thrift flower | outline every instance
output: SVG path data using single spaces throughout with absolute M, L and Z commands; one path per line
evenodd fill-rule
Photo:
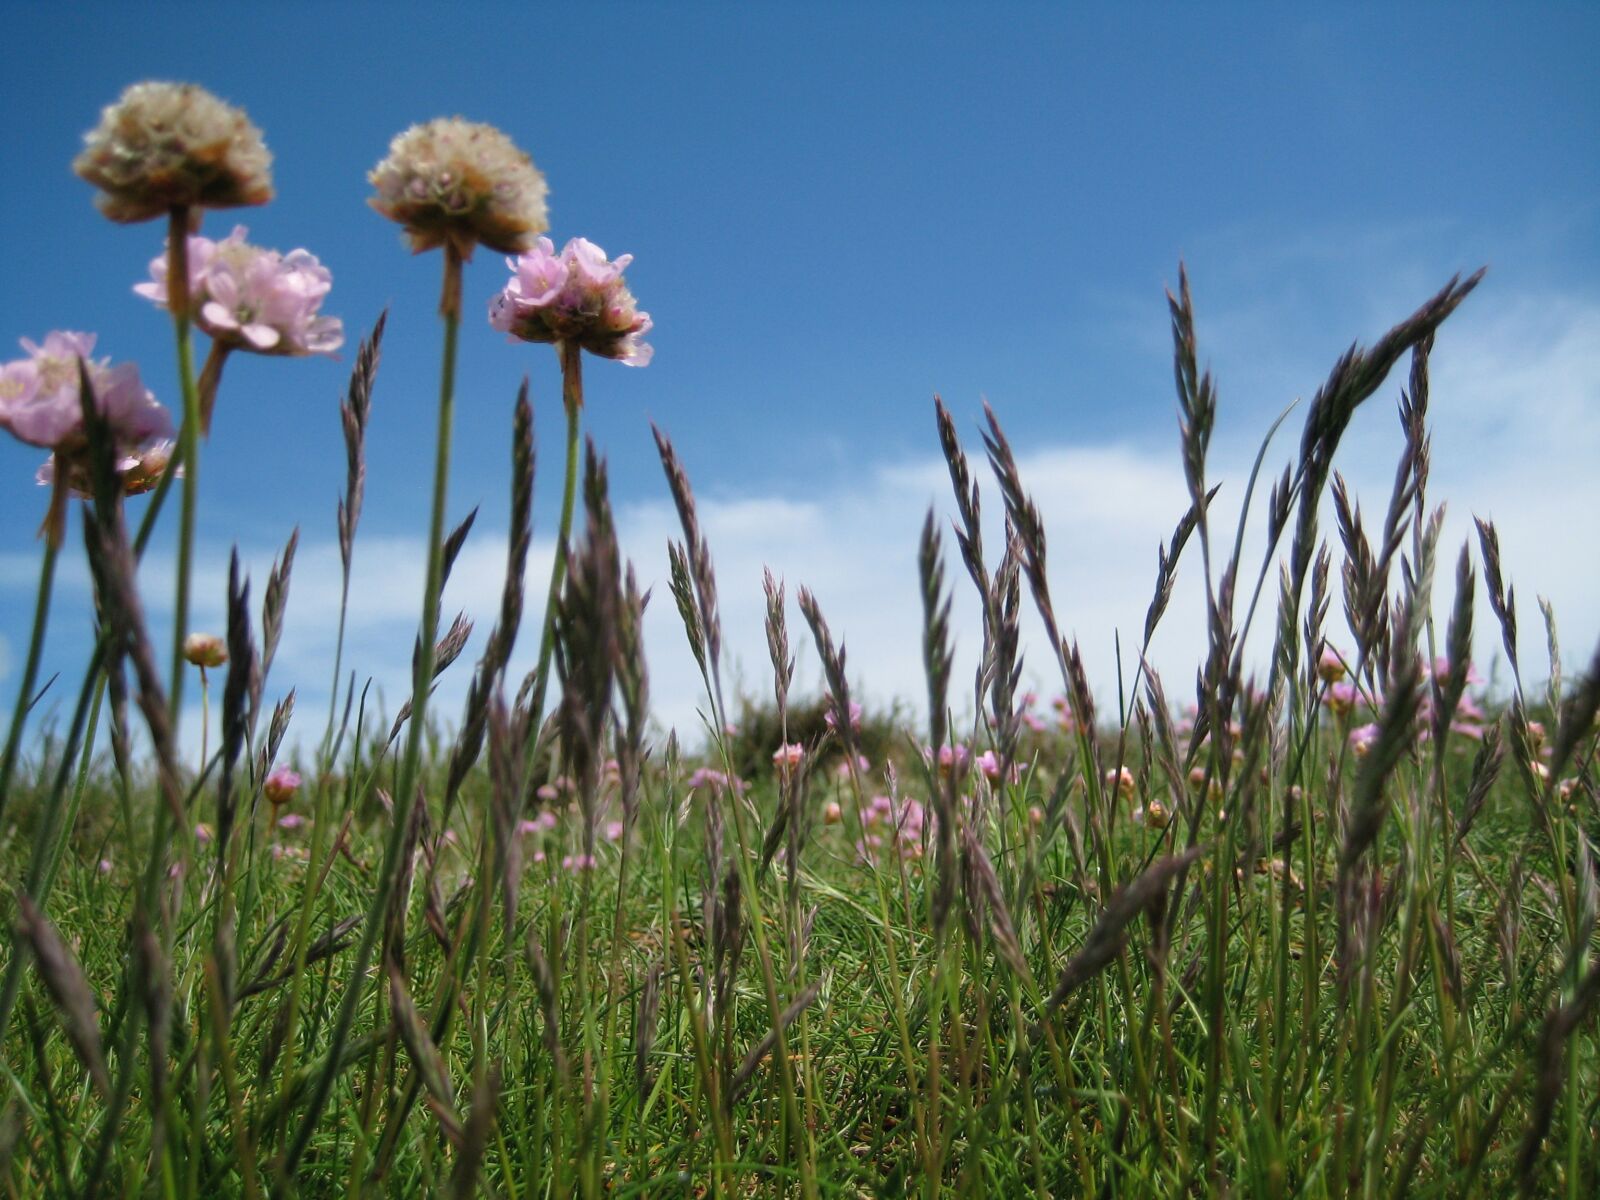
M 268 801 L 275 806 L 282 806 L 291 800 L 302 785 L 302 778 L 297 772 L 285 766 L 277 766 L 269 773 L 263 785 L 263 792 Z
M 1348 744 L 1351 751 L 1357 758 L 1363 758 L 1370 750 L 1377 740 L 1379 735 L 1379 728 L 1374 722 L 1354 728 L 1348 736 Z
M 786 744 L 773 753 L 772 760 L 775 767 L 782 773 L 797 767 L 804 757 L 804 748 L 799 744 Z
M 1333 684 L 1325 693 L 1324 702 L 1329 709 L 1337 715 L 1344 715 L 1353 710 L 1357 699 L 1357 692 L 1354 684 L 1347 681 L 1341 681 Z
M 279 818 L 277 822 L 278 827 L 286 831 L 291 831 L 301 828 L 308 822 L 304 815 L 296 813 L 288 813 Z
M 419 253 L 450 243 L 465 261 L 478 243 L 511 255 L 527 249 L 532 237 L 548 228 L 546 181 L 527 155 L 494 126 L 469 122 L 457 117 L 412 126 L 394 138 L 388 155 L 367 176 L 376 193 L 368 202 L 376 211 L 403 226 L 413 251 Z
M 104 109 L 98 126 L 85 135 L 85 148 L 72 164 L 77 175 L 102 190 L 95 203 L 110 220 L 129 224 L 165 216 L 175 208 L 222 208 L 264 204 L 273 197 L 270 172 L 271 156 L 262 142 L 260 132 L 243 113 L 197 85 L 145 81 L 127 88 L 117 103 Z
M 653 327 L 649 315 L 640 311 L 621 274 L 633 259 L 629 254 L 609 261 L 601 248 L 581 237 L 569 240 L 558 257 L 550 238 L 540 237 L 535 248 L 508 262 L 514 277 L 489 303 L 490 326 L 523 341 L 546 343 L 572 342 L 598 356 L 618 360 L 629 366 L 644 366 L 651 360 L 653 348 L 639 339 Z
M 1105 772 L 1104 781 L 1107 788 L 1115 788 L 1124 799 L 1130 799 L 1134 795 L 1136 783 L 1134 774 L 1127 766 L 1114 769 L 1110 769 Z
M 859 703 L 851 701 L 848 706 L 849 723 L 852 730 L 859 730 L 861 723 L 863 710 Z M 831 700 L 824 714 L 824 721 L 828 728 L 837 729 L 837 714 Z
M 1344 679 L 1347 672 L 1343 658 L 1330 646 L 1325 644 L 1317 665 L 1317 673 L 1319 677 L 1330 684 L 1337 683 Z
M 107 422 L 114 445 L 114 467 L 121 477 L 126 495 L 148 490 L 165 468 L 171 452 L 172 419 L 143 385 L 136 364 L 109 365 L 107 360 L 89 359 L 96 340 L 93 334 L 57 331 L 48 334 L 42 345 L 22 338 L 27 357 L 0 365 L 0 427 L 25 443 L 53 451 L 36 476 L 40 483 L 53 485 L 64 502 L 63 486 L 86 496 L 92 491 L 80 388 L 79 361 L 84 361 L 98 411 Z
M 264 354 L 291 356 L 333 353 L 345 342 L 340 319 L 318 315 L 318 309 L 331 288 L 331 274 L 315 255 L 301 248 L 287 254 L 246 243 L 247 228 L 241 225 L 220 242 L 193 234 L 188 238 L 189 296 L 192 316 L 203 331 L 226 347 Z M 168 259 L 164 253 L 150 262 L 151 279 L 132 290 L 164 309 L 168 303 Z
M 226 647 L 222 638 L 214 634 L 198 633 L 191 633 L 184 639 L 183 652 L 185 659 L 193 665 L 203 668 L 216 668 L 228 662 Z
M 840 804 L 836 801 L 830 801 L 825 805 L 823 816 L 825 825 L 836 825 L 842 820 L 842 810 Z

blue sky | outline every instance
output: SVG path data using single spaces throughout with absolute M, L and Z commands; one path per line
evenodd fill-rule
M 1525 612 L 1524 655 L 1538 659 L 1536 592 L 1555 601 L 1570 652 L 1585 657 L 1600 630 L 1600 585 L 1592 532 L 1575 541 L 1571 520 L 1600 511 L 1593 470 L 1600 432 L 1600 93 L 1592 78 L 1600 15 L 1595 6 L 1343 6 L 1337 14 L 1252 4 L 1196 13 L 1176 6 L 476 5 L 449 16 L 423 5 L 8 5 L 12 52 L 0 81 L 0 226 L 8 275 L 0 296 L 0 340 L 71 327 L 99 332 L 101 353 L 138 362 L 160 399 L 178 395 L 165 317 L 130 292 L 160 248 L 160 229 L 106 223 L 68 165 L 102 106 L 139 78 L 193 79 L 247 110 L 274 152 L 278 199 L 266 208 L 210 214 L 205 232 L 220 238 L 239 220 L 258 244 L 312 249 L 335 274 L 327 306 L 356 338 L 387 305 L 391 323 L 373 416 L 352 665 L 398 694 L 418 604 L 438 351 L 438 255 L 410 257 L 393 226 L 366 208 L 366 172 L 406 124 L 452 113 L 499 125 L 532 155 L 551 183 L 552 237 L 583 236 L 636 257 L 629 283 L 654 320 L 655 363 L 642 371 L 591 361 L 585 426 L 611 460 L 627 552 L 660 581 L 670 523 L 647 420 L 671 432 L 706 505 L 734 649 L 750 691 L 763 690 L 759 567 L 814 585 L 876 702 L 919 695 L 913 622 L 915 525 L 942 492 L 929 401 L 940 392 L 973 438 L 983 396 L 997 406 L 1052 523 L 1062 596 L 1091 663 L 1110 669 L 1110 629 L 1141 622 L 1158 541 L 1182 507 L 1163 289 L 1188 262 L 1202 343 L 1222 392 L 1214 475 L 1238 488 L 1257 439 L 1283 404 L 1311 394 L 1345 345 L 1374 337 L 1455 273 L 1488 264 L 1490 276 L 1440 338 L 1435 360 L 1435 500 L 1449 499 L 1458 537 L 1473 511 L 1499 520 Z M 305 545 L 276 689 L 296 684 L 311 710 L 326 702 L 334 502 L 344 474 L 337 408 L 352 355 L 333 360 L 232 359 L 202 469 L 200 621 L 220 627 L 220 573 L 235 541 L 259 577 L 295 524 Z M 499 256 L 484 252 L 468 268 L 451 515 L 482 504 L 479 530 L 447 605 L 490 614 L 502 557 L 510 406 L 520 376 L 531 375 L 542 458 L 535 532 L 546 555 L 559 481 L 559 384 L 550 348 L 508 344 L 478 316 L 507 276 Z M 28 628 L 44 493 L 32 485 L 35 451 L 0 444 L 0 687 L 9 702 Z M 1381 509 L 1393 467 L 1395 380 L 1361 416 L 1341 464 Z M 682 639 L 659 604 L 649 648 L 664 720 L 692 723 L 695 697 Z M 46 667 L 74 672 L 85 645 L 88 600 L 81 567 L 65 566 Z M 1159 647 L 1182 680 L 1199 645 L 1181 623 Z M 170 588 L 160 547 L 147 593 L 158 626 Z

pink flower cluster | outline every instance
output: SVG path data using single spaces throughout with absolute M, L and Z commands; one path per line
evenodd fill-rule
M 85 492 L 89 490 L 84 455 L 86 448 L 80 392 L 79 360 L 86 364 L 97 408 L 108 423 L 118 456 L 117 467 L 129 492 L 147 490 L 165 466 L 171 447 L 160 443 L 174 434 L 170 414 L 143 385 L 136 365 L 127 363 L 111 366 L 107 360 L 90 359 L 96 339 L 94 334 L 57 331 L 48 334 L 41 345 L 24 338 L 20 342 L 28 356 L 0 365 L 0 427 L 24 443 L 52 450 L 53 456 L 39 472 L 39 483 L 53 482 L 58 464 L 65 468 L 68 485 Z M 146 470 L 146 459 L 159 457 L 160 465 Z
M 534 249 L 508 261 L 514 276 L 489 304 L 490 326 L 523 341 L 549 343 L 573 342 L 596 355 L 643 367 L 650 361 L 654 349 L 641 339 L 653 326 L 649 314 L 639 311 L 634 297 L 621 278 L 632 258 L 629 254 L 609 261 L 601 248 L 583 238 L 571 238 L 558 256 L 550 239 L 542 236 Z
M 879 795 L 873 798 L 861 815 L 863 831 L 856 848 L 862 860 L 870 863 L 895 854 L 902 860 L 920 859 L 924 854 L 923 835 L 929 819 L 924 806 L 916 800 Z
M 331 289 L 331 274 L 315 255 L 301 248 L 285 254 L 246 243 L 247 229 L 241 225 L 220 241 L 190 235 L 187 245 L 191 315 L 209 336 L 228 347 L 262 354 L 294 356 L 330 354 L 344 344 L 341 319 L 319 315 L 320 304 Z M 168 302 L 167 257 L 163 254 L 150 262 L 151 281 L 134 286 L 134 292 L 165 308 Z

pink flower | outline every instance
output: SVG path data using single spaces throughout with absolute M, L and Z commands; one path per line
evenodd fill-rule
M 859 703 L 851 701 L 848 706 L 849 722 L 851 730 L 859 730 L 861 723 L 863 710 Z M 834 704 L 830 697 L 824 716 L 825 723 L 829 729 L 837 729 L 837 715 Z
M 939 748 L 937 755 L 937 765 L 941 774 L 964 771 L 971 758 L 970 752 L 966 746 L 958 744 L 954 745 L 944 745 Z
M 296 248 L 286 255 L 245 242 L 246 228 L 241 225 L 220 242 L 196 235 L 188 238 L 191 314 L 210 337 L 230 348 L 272 355 L 330 354 L 344 344 L 342 323 L 338 318 L 319 316 L 318 309 L 331 288 L 331 273 L 308 251 Z M 134 286 L 134 291 L 163 308 L 167 307 L 167 259 L 165 253 L 150 262 L 151 281 Z
M 631 254 L 609 261 L 601 248 L 583 238 L 572 238 L 557 257 L 551 239 L 541 236 L 533 249 L 508 262 L 514 276 L 489 304 L 490 326 L 523 341 L 549 343 L 572 341 L 594 354 L 638 367 L 649 363 L 654 349 L 640 339 L 653 327 L 649 315 L 639 310 L 621 275 L 632 260 Z
M 1351 730 L 1348 736 L 1348 744 L 1351 751 L 1358 758 L 1365 757 L 1377 740 L 1379 735 L 1379 727 L 1373 723 L 1369 723 Z
M 268 774 L 263 784 L 263 794 L 274 806 L 280 806 L 291 800 L 302 785 L 303 780 L 297 772 L 286 766 L 277 766 Z
M 214 835 L 210 826 L 205 823 L 197 823 L 194 828 L 194 832 L 197 842 L 202 845 L 209 844 Z
M 1344 660 L 1333 647 L 1325 644 L 1317 665 L 1317 675 L 1328 683 L 1337 683 L 1345 678 L 1347 671 Z
M 999 780 L 1001 772 L 1001 763 L 999 758 L 993 750 L 986 750 L 983 754 L 979 755 L 976 761 L 977 767 L 985 777 L 993 781 Z M 1018 767 L 1013 763 L 1010 773 L 1010 782 L 1016 782 L 1019 777 Z
M 609 821 L 604 828 L 604 835 L 607 841 L 614 842 L 620 840 L 624 831 L 624 824 L 620 821 Z
M 93 334 L 57 331 L 48 334 L 41 345 L 22 338 L 21 344 L 29 356 L 0 366 L 0 426 L 22 442 L 54 451 L 48 482 L 54 479 L 54 462 L 66 463 L 68 484 L 82 491 L 88 491 L 85 437 L 80 392 L 79 359 L 85 361 L 97 408 L 109 424 L 121 470 L 136 461 L 141 450 L 157 439 L 173 436 L 172 417 L 143 386 L 136 364 L 126 363 L 111 367 L 106 359 L 90 359 L 96 340 Z
M 707 788 L 719 791 L 730 790 L 737 794 L 743 793 L 746 786 L 745 782 L 715 769 L 702 767 L 695 770 L 688 779 L 688 787 L 691 791 Z
M 1115 769 L 1109 769 L 1105 772 L 1104 779 L 1105 786 L 1109 788 L 1115 788 L 1124 799 L 1131 799 L 1135 792 L 1136 782 L 1134 774 L 1127 766 Z
M 1333 683 L 1325 693 L 1324 702 L 1330 710 L 1339 715 L 1347 714 L 1354 708 L 1357 697 L 1355 685 L 1347 681 Z
M 842 781 L 848 781 L 851 775 L 851 764 L 848 758 L 842 758 L 835 768 L 836 776 Z M 870 772 L 871 766 L 870 760 L 864 755 L 858 755 L 856 759 L 856 770 L 863 774 Z
M 301 814 L 289 813 L 279 818 L 277 824 L 280 829 L 291 831 L 301 828 L 307 823 L 306 817 Z
M 98 863 L 99 873 L 103 875 L 108 874 L 112 871 L 113 867 L 111 860 L 103 858 Z
M 773 753 L 772 760 L 776 768 L 781 772 L 790 770 L 798 766 L 804 757 L 804 750 L 802 745 L 797 743 L 783 745 Z
M 570 854 L 563 857 L 561 864 L 564 870 L 574 874 L 594 869 L 596 865 L 595 856 L 584 854 Z

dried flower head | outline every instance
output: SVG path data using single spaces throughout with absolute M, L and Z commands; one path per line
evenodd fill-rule
M 541 237 L 535 248 L 508 263 L 514 275 L 490 303 L 489 320 L 492 327 L 520 340 L 545 343 L 573 342 L 589 352 L 633 366 L 644 366 L 650 361 L 654 349 L 640 339 L 653 327 L 649 314 L 638 310 L 635 298 L 622 279 L 623 272 L 633 259 L 629 254 L 609 261 L 601 248 L 583 238 L 571 238 L 558 256 L 550 239 Z
M 394 138 L 388 154 L 367 177 L 377 193 L 368 201 L 376 211 L 404 226 L 413 251 L 418 253 L 449 243 L 467 260 L 478 243 L 505 253 L 521 253 L 548 225 L 545 179 L 532 162 L 504 133 L 490 125 L 469 122 L 459 118 L 441 118 L 409 128 Z
M 76 174 L 103 191 L 96 204 L 110 220 L 127 223 L 155 219 L 177 208 L 224 208 L 267 203 L 273 195 L 270 171 L 271 155 L 245 114 L 197 85 L 146 81 L 129 87 L 115 104 L 104 109 L 99 126 L 85 135 L 85 147 L 73 164 Z
M 196 632 L 186 636 L 183 646 L 183 653 L 186 660 L 193 665 L 203 668 L 213 668 L 225 664 L 228 659 L 225 643 L 218 635 Z
M 289 356 L 332 353 L 344 344 L 342 321 L 319 315 L 320 304 L 331 288 L 331 272 L 310 252 L 298 248 L 286 254 L 247 243 L 245 226 L 236 226 L 227 238 L 217 241 L 199 236 L 188 237 L 190 315 L 209 336 L 228 347 L 263 354 Z M 132 290 L 163 308 L 168 304 L 168 260 L 165 253 L 150 262 L 151 279 Z

